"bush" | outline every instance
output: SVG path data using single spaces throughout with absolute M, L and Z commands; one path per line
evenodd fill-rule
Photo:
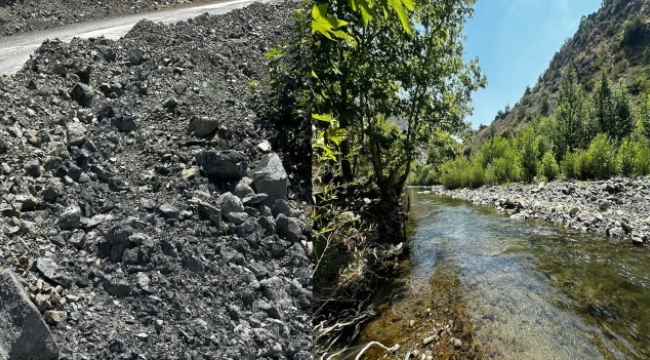
M 639 14 L 635 14 L 632 18 L 626 21 L 623 26 L 623 34 L 622 43 L 628 45 L 635 45 L 639 44 L 643 40 L 645 33 L 645 22 L 643 17 Z
M 535 131 L 531 125 L 520 131 L 519 135 L 517 138 L 519 154 L 519 165 L 521 169 L 521 175 L 525 181 L 530 182 L 537 173 L 537 165 L 539 153 L 539 142 L 535 135 Z
M 467 158 L 460 156 L 454 160 L 441 165 L 441 175 L 440 180 L 441 184 L 450 189 L 455 189 L 463 187 L 463 174 L 469 172 L 469 162 Z
M 414 180 L 414 184 L 419 185 L 434 185 L 439 184 L 439 175 L 435 166 L 429 164 L 421 167 L 416 171 L 416 175 Z
M 564 159 L 560 162 L 561 171 L 566 179 L 573 179 L 578 178 L 578 174 L 576 170 L 576 165 L 578 156 L 574 152 L 570 152 L 565 155 Z
M 598 134 L 590 144 L 588 150 L 581 155 L 585 158 L 581 160 L 581 178 L 590 179 L 594 178 L 600 180 L 607 179 L 616 174 L 616 150 L 614 145 L 608 136 L 604 134 Z
M 441 166 L 441 170 L 440 183 L 446 187 L 446 188 L 453 189 L 464 187 L 476 188 L 485 184 L 485 172 L 478 158 L 473 158 L 471 162 L 466 158 L 461 156 L 454 160 L 446 163 Z
M 635 167 L 636 147 L 634 142 L 628 137 L 623 140 L 618 150 L 617 158 L 618 170 L 621 175 L 626 176 L 630 176 L 635 174 Z
M 469 173 L 468 174 L 468 178 L 464 180 L 464 186 L 472 188 L 477 188 L 484 185 L 484 169 L 478 161 L 472 161 Z
M 554 155 L 553 151 L 548 150 L 544 155 L 539 165 L 538 164 L 539 171 L 539 175 L 545 177 L 548 181 L 552 181 L 558 177 L 560 170 Z
M 636 174 L 642 176 L 650 174 L 650 149 L 647 142 L 638 148 L 635 154 L 635 162 L 634 160 L 635 172 Z
M 504 158 L 499 158 L 491 164 L 489 168 L 491 168 L 493 173 L 494 179 L 499 184 L 506 183 L 511 181 L 515 181 L 519 179 L 519 168 L 516 163 L 510 159 Z

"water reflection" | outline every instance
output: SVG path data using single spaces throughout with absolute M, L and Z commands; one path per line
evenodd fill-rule
M 613 244 L 602 238 L 567 232 L 545 223 L 516 222 L 485 208 L 476 207 L 464 202 L 428 195 L 412 194 L 410 234 L 413 247 L 407 297 L 391 307 L 404 313 L 398 318 L 379 319 L 364 332 L 363 339 L 368 340 L 379 337 L 383 342 L 407 342 L 426 335 L 428 323 L 417 330 L 423 335 L 404 334 L 406 321 L 413 324 L 425 308 L 441 303 L 451 311 L 464 313 L 453 315 L 469 333 L 465 340 L 481 348 L 481 357 L 500 359 L 638 359 L 650 357 L 650 295 L 647 271 L 650 267 L 650 253 L 644 248 Z M 432 348 L 420 345 L 423 350 Z

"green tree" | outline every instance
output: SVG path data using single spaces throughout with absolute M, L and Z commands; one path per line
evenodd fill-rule
M 618 141 L 631 134 L 635 126 L 628 92 L 623 84 L 618 84 L 614 92 L 614 97 L 613 101 L 614 105 L 612 119 L 612 124 L 610 128 L 606 133 L 612 138 Z
M 609 133 L 613 124 L 614 104 L 614 100 L 612 86 L 605 69 L 604 68 L 601 72 L 600 78 L 593 96 L 594 108 L 594 114 L 598 127 L 598 132 L 604 132 Z
M 518 141 L 519 161 L 524 181 L 531 182 L 537 173 L 537 165 L 539 154 L 539 147 L 533 126 L 528 126 L 521 130 L 519 136 L 517 137 Z
M 581 148 L 585 145 L 586 135 L 586 128 L 585 124 L 589 115 L 582 90 L 577 80 L 574 68 L 570 65 L 563 79 L 559 90 L 558 99 L 558 106 L 555 114 L 558 124 L 560 136 L 559 149 L 561 154 Z
M 350 163 L 342 169 L 345 179 L 363 177 L 366 169 L 370 169 L 370 178 L 380 191 L 383 200 L 390 202 L 398 201 L 421 145 L 425 144 L 435 128 L 455 134 L 464 127 L 463 119 L 471 110 L 469 104 L 471 92 L 486 83 L 476 60 L 463 62 L 463 27 L 465 19 L 472 13 L 473 0 L 452 0 L 443 2 L 417 1 L 409 22 L 413 28 L 417 18 L 418 30 L 409 35 L 400 24 L 380 16 L 375 17 L 365 26 L 353 26 L 359 21 L 355 13 L 333 11 L 337 18 L 347 23 L 347 31 L 355 40 L 355 44 L 334 42 L 322 36 L 317 39 L 312 61 L 317 81 L 315 114 L 328 114 L 339 122 L 341 128 L 348 131 L 347 140 L 341 144 L 342 159 Z M 403 135 L 396 139 L 398 146 L 384 147 L 381 143 L 381 130 L 387 122 L 399 123 Z M 350 146 L 346 150 L 346 141 Z
M 650 97 L 643 97 L 643 96 L 639 98 L 640 105 L 639 116 L 640 120 L 641 130 L 643 134 L 646 138 L 650 139 Z

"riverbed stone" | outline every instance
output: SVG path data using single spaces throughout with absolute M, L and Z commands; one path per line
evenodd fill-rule
M 600 200 L 598 204 L 599 208 L 601 211 L 605 211 L 609 209 L 610 205 L 610 203 L 606 200 Z

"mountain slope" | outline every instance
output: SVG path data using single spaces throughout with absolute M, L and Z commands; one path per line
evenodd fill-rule
M 650 93 L 650 27 L 647 22 L 650 17 L 650 0 L 605 0 L 598 11 L 582 18 L 578 31 L 566 41 L 552 59 L 547 70 L 540 76 L 536 85 L 532 89 L 527 89 L 517 104 L 496 114 L 493 124 L 498 134 L 513 130 L 520 124 L 528 122 L 539 115 L 551 115 L 556 107 L 558 89 L 563 76 L 570 63 L 575 67 L 579 83 L 588 94 L 592 92 L 603 68 L 608 71 L 610 79 L 615 83 L 619 81 L 626 85 L 634 103 L 640 95 Z M 484 127 L 475 135 L 472 145 L 474 147 L 482 143 L 490 134 L 490 127 Z

